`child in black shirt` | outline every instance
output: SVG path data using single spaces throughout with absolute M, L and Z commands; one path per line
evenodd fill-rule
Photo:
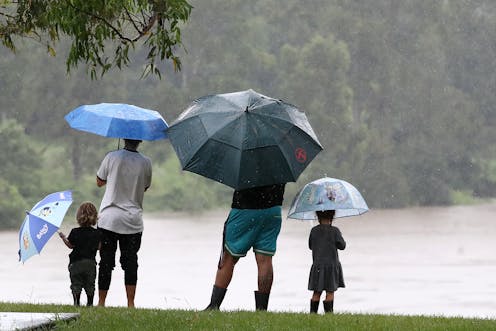
M 100 246 L 101 236 L 100 232 L 92 226 L 97 224 L 98 213 L 96 207 L 90 202 L 84 202 L 79 207 L 76 214 L 76 217 L 79 227 L 72 229 L 68 237 L 59 231 L 59 235 L 68 248 L 73 249 L 69 256 L 70 260 L 68 268 L 70 274 L 71 288 L 75 306 L 79 306 L 82 289 L 84 288 L 87 296 L 87 306 L 92 306 L 94 297 L 96 273 L 96 253 Z

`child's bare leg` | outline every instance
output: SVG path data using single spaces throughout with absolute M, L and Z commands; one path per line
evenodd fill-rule
M 334 292 L 332 292 L 326 291 L 326 297 L 325 301 L 333 301 L 334 299 Z
M 317 313 L 321 295 L 322 292 L 316 291 L 314 291 L 312 297 L 310 301 L 310 313 Z
M 320 301 L 320 299 L 322 292 L 316 291 L 314 291 L 311 299 L 313 301 Z

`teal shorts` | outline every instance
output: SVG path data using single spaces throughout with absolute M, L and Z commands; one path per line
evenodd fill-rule
M 231 210 L 225 225 L 224 236 L 224 248 L 234 257 L 245 257 L 249 249 L 253 247 L 255 253 L 271 256 L 275 255 L 276 247 L 276 243 L 281 227 L 281 206 L 276 206 L 266 209 L 231 209 Z

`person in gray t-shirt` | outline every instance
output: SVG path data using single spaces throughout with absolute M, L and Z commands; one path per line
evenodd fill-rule
M 143 229 L 142 208 L 144 192 L 151 186 L 152 168 L 150 159 L 136 151 L 141 140 L 124 139 L 125 144 L 124 148 L 107 154 L 99 167 L 96 180 L 98 187 L 107 186 L 100 206 L 98 227 L 102 234 L 102 245 L 100 251 L 100 257 L 98 281 L 99 295 L 99 306 L 104 306 L 111 280 L 112 271 L 115 266 L 115 256 L 118 243 L 120 250 L 120 263 L 124 273 L 128 307 L 134 307 L 134 300 L 137 280 L 138 258 L 137 253 L 140 248 Z

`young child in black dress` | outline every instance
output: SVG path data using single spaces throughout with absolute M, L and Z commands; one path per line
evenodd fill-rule
M 66 246 L 73 250 L 69 255 L 70 262 L 68 267 L 70 275 L 72 293 L 75 306 L 79 306 L 82 289 L 84 288 L 87 296 L 87 306 L 92 306 L 95 290 L 96 268 L 96 253 L 100 246 L 101 236 L 100 231 L 94 228 L 97 222 L 98 214 L 96 207 L 90 202 L 84 202 L 79 207 L 76 214 L 76 217 L 79 227 L 72 229 L 67 238 L 61 231 L 59 234 Z
M 334 292 L 340 287 L 345 287 L 342 269 L 337 250 L 344 250 L 346 245 L 339 229 L 331 224 L 335 214 L 335 210 L 326 210 L 324 211 L 316 211 L 319 224 L 312 228 L 309 238 L 309 247 L 312 251 L 313 264 L 310 271 L 308 287 L 313 293 L 310 303 L 310 313 L 317 313 L 320 299 L 322 292 L 326 291 L 326 296 L 323 302 L 325 313 L 333 313 Z

